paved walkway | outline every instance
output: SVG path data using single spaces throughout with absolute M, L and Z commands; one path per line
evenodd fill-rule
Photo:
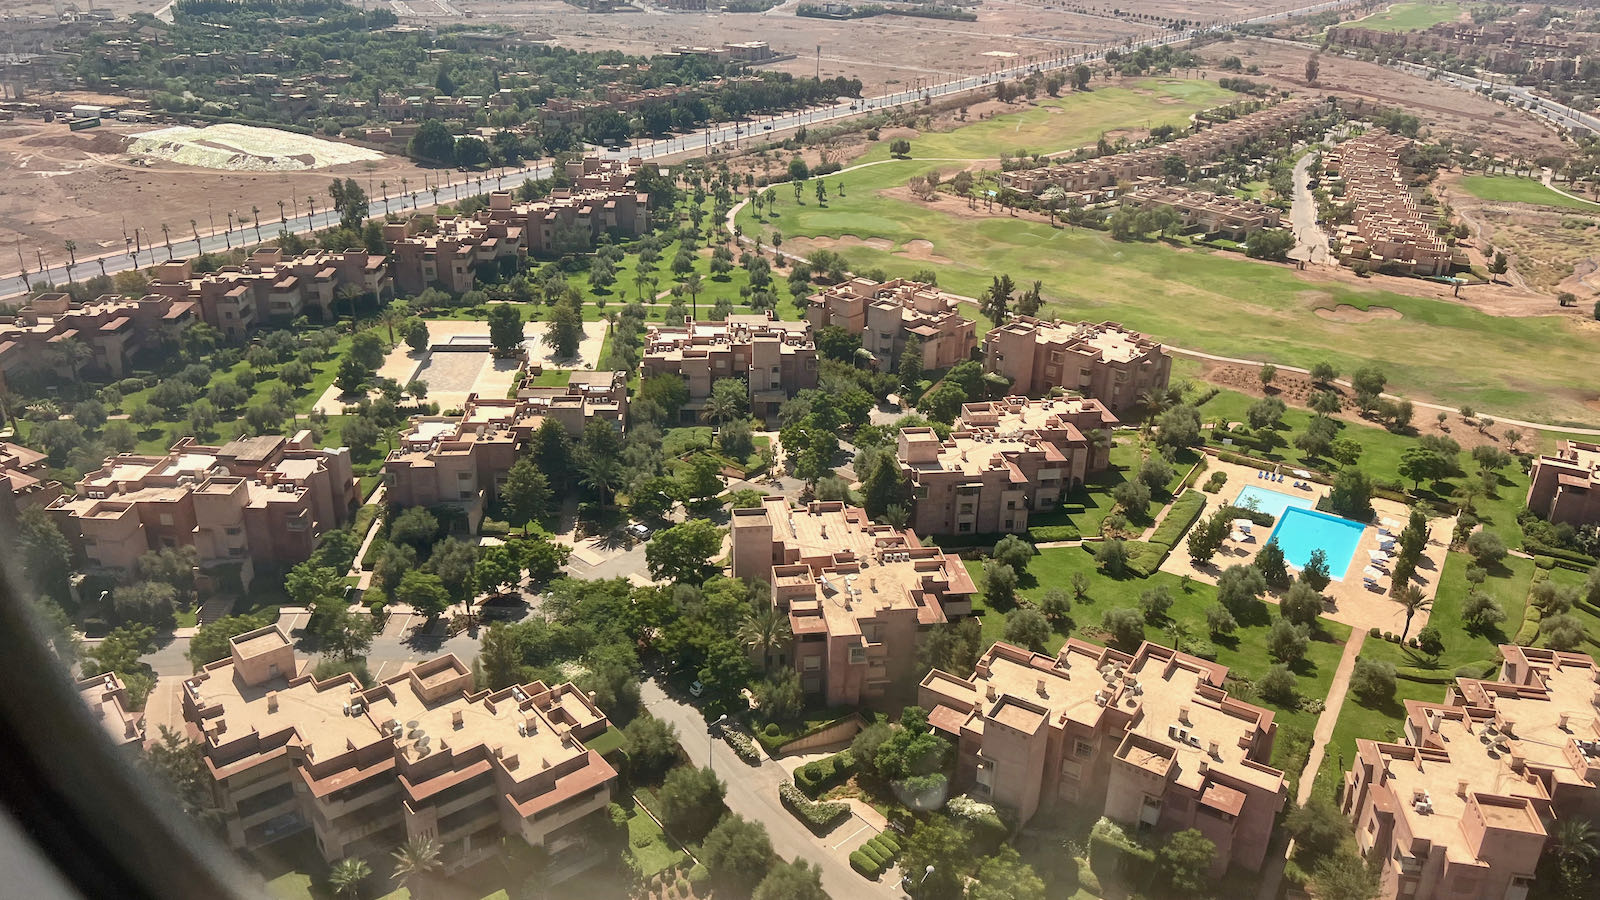
M 1296 803 L 1304 805 L 1310 798 L 1315 777 L 1325 756 L 1328 744 L 1331 740 L 1337 719 L 1346 697 L 1353 668 L 1367 633 L 1361 629 L 1352 628 L 1351 634 L 1345 645 L 1344 651 L 1329 689 L 1324 710 L 1319 717 L 1313 735 L 1313 743 L 1306 766 L 1302 771 Z
M 712 765 L 718 778 L 727 784 L 725 802 L 730 811 L 765 825 L 775 851 L 786 859 L 804 858 L 821 866 L 823 888 L 834 898 L 902 898 L 895 879 L 885 875 L 881 882 L 869 882 L 848 866 L 848 853 L 879 832 L 873 823 L 857 815 L 825 834 L 817 837 L 783 806 L 777 794 L 778 785 L 790 776 L 784 764 L 766 758 L 759 767 L 743 763 L 722 739 L 709 737 L 705 720 L 698 709 L 668 695 L 652 677 L 641 684 L 641 698 L 645 707 L 657 718 L 673 724 L 689 761 L 696 766 Z

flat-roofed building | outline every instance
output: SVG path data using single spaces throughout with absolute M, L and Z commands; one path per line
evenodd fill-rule
M 617 771 L 584 743 L 610 726 L 589 697 L 570 683 L 550 687 L 539 681 L 495 691 L 475 691 L 472 669 L 452 654 L 427 660 L 366 689 L 348 672 L 322 682 L 305 673 L 289 638 L 274 625 L 232 638 L 230 657 L 211 664 L 183 683 L 183 714 L 191 739 L 199 743 L 232 847 L 252 850 L 310 828 L 325 860 L 384 856 L 410 839 L 436 841 L 447 874 L 494 857 L 506 837 L 516 837 L 553 854 L 552 871 L 559 871 L 580 854 L 590 816 L 604 813 L 617 783 Z
M 13 443 L 0 441 L 0 524 L 13 522 L 22 510 L 37 506 L 46 506 L 64 491 L 60 482 L 49 479 L 49 468 L 46 454 Z
M 0 316 L 0 389 L 20 376 L 29 374 L 49 380 L 76 377 L 83 372 L 96 372 L 112 378 L 124 378 L 136 354 L 157 352 L 166 342 L 176 341 L 181 331 L 200 318 L 197 305 L 182 299 L 174 300 L 155 292 L 139 299 L 112 293 L 87 302 L 75 301 L 66 293 L 46 293 L 31 299 L 13 313 Z M 60 348 L 67 342 L 79 343 L 89 351 L 84 357 L 69 358 Z
M 169 547 L 194 546 L 202 565 L 242 563 L 242 579 L 248 584 L 255 562 L 293 564 L 308 558 L 322 533 L 350 521 L 359 497 L 348 448 L 315 448 L 308 430 L 289 438 L 273 435 L 239 439 L 220 446 L 201 445 L 192 438 L 183 438 L 163 457 L 121 453 L 78 481 L 71 494 L 58 497 L 47 507 L 90 569 L 131 571 L 144 553 Z
M 172 260 L 155 265 L 155 276 L 148 288 L 151 293 L 195 304 L 201 318 L 231 339 L 241 339 L 268 322 L 287 323 L 303 315 L 315 314 L 326 322 L 334 318 L 333 304 L 342 287 L 381 298 L 393 296 L 394 288 L 386 256 L 357 248 L 340 252 L 314 250 L 292 257 L 275 247 L 261 247 L 239 266 L 226 266 L 213 272 L 195 273 L 192 260 Z
M 1402 157 L 1412 145 L 1412 140 L 1377 128 L 1335 146 L 1322 154 L 1326 180 L 1343 186 L 1342 202 L 1353 205 L 1351 224 L 1339 226 L 1334 233 L 1340 261 L 1351 265 L 1359 263 L 1384 272 L 1422 276 L 1448 276 L 1456 262 L 1455 254 L 1435 230 L 1431 213 L 1424 217 L 1413 196 Z
M 503 260 L 521 261 L 526 255 L 521 226 L 501 222 L 481 221 L 473 216 L 445 217 L 417 216 L 406 222 L 385 224 L 383 228 L 384 241 L 392 259 L 395 284 L 401 292 L 413 295 L 434 286 L 458 295 L 472 289 L 480 272 L 486 268 L 500 265 Z
M 130 710 L 126 686 L 116 673 L 109 672 L 76 681 L 76 686 L 92 717 L 100 726 L 109 741 L 116 746 L 137 749 L 142 747 L 145 738 L 144 713 Z
M 1358 846 L 1369 859 L 1380 861 L 1383 896 L 1391 898 L 1489 900 L 1526 898 L 1548 840 L 1564 818 L 1592 822 L 1600 817 L 1600 722 L 1595 707 L 1600 670 L 1590 656 L 1507 644 L 1500 647 L 1504 664 L 1499 681 L 1458 678 L 1441 704 L 1405 700 L 1404 744 L 1357 739 L 1357 756 L 1344 781 L 1343 810 L 1353 820 Z
M 686 421 L 695 417 L 705 404 L 716 381 L 729 377 L 744 380 L 748 388 L 751 412 L 755 416 L 773 420 L 781 404 L 802 390 L 818 387 L 817 353 L 809 322 L 780 321 L 767 314 L 730 315 L 725 321 L 696 321 L 688 319 L 681 325 L 648 325 L 641 371 L 646 377 L 667 374 L 684 377 L 690 396 L 681 413 Z
M 769 582 L 775 607 L 787 613 L 793 635 L 792 646 L 776 662 L 796 668 L 804 692 L 822 695 L 830 706 L 883 703 L 894 686 L 915 680 L 916 650 L 922 634 L 932 626 L 970 616 L 975 585 L 958 557 L 935 546 L 922 546 L 915 533 L 871 522 L 863 510 L 835 501 L 816 501 L 792 510 L 783 497 L 766 497 L 758 507 L 732 511 L 732 575 Z
M 817 329 L 835 325 L 861 338 L 863 347 L 873 354 L 881 369 L 887 370 L 897 365 L 906 345 L 913 339 L 920 342 L 924 370 L 944 369 L 970 358 L 977 345 L 975 322 L 959 314 L 960 297 L 940 290 L 934 285 L 900 279 L 880 283 L 860 276 L 809 296 L 805 318 Z
M 1172 187 L 1152 181 L 1122 195 L 1123 204 L 1145 209 L 1170 208 L 1177 216 L 1184 229 L 1196 229 L 1208 237 L 1215 236 L 1241 242 L 1262 229 L 1279 227 L 1282 211 L 1257 199 L 1246 200 L 1209 191 Z
M 567 389 L 522 387 L 514 399 L 469 397 L 460 416 L 414 416 L 383 464 L 388 503 L 403 506 L 449 505 L 461 509 L 472 532 L 480 525 L 486 502 L 497 495 L 507 475 L 547 417 L 560 423 L 573 436 L 579 435 L 590 420 L 604 421 L 620 428 L 626 408 L 626 374 L 610 373 L 575 373 Z
M 914 504 L 911 526 L 921 534 L 986 534 L 1026 531 L 1031 513 L 1055 510 L 1066 492 L 1109 465 L 1109 435 L 1119 422 L 1099 400 L 1076 398 L 1034 399 L 1013 396 L 1002 400 L 965 404 L 948 438 L 942 440 L 932 428 L 902 428 L 897 443 L 897 461 L 913 488 Z
M 1530 510 L 1551 522 L 1576 526 L 1600 524 L 1600 444 L 1564 439 L 1557 441 L 1556 452 L 1538 457 L 1533 463 L 1530 474 L 1531 482 L 1526 504 Z
M 1219 874 L 1232 864 L 1256 872 L 1264 861 L 1276 816 L 1287 798 L 1283 772 L 1268 766 L 1276 729 L 1272 711 L 1230 698 L 1225 688 L 1226 667 L 1146 642 L 1132 655 L 1073 638 L 1053 658 L 999 642 L 989 648 L 969 679 L 934 669 L 921 681 L 918 704 L 929 710 L 929 724 L 958 743 L 956 788 L 1015 811 L 1025 823 L 1038 811 L 1066 803 L 1102 814 L 1134 830 L 1164 835 L 1193 827 L 1217 845 L 1211 873 Z
M 1165 390 L 1170 380 L 1171 360 L 1162 344 L 1115 322 L 1091 323 L 1069 323 L 1019 316 L 986 334 L 984 346 L 985 369 L 1011 379 L 1014 393 L 1038 397 L 1057 387 L 1097 399 L 1114 413 L 1123 414 L 1138 403 L 1142 392 Z

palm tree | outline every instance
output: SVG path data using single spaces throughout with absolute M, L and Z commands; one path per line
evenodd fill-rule
M 415 881 L 441 868 L 442 864 L 440 847 L 432 838 L 423 838 L 410 840 L 391 854 L 395 860 L 394 877 L 404 883 L 414 897 L 418 894 Z
M 884 509 L 883 519 L 885 523 L 896 529 L 904 529 L 909 521 L 909 512 L 905 506 L 898 504 L 891 504 Z
M 378 323 L 387 328 L 390 344 L 394 345 L 396 340 L 395 325 L 404 320 L 409 312 L 400 303 L 391 303 L 383 308 L 379 313 L 377 319 Z
M 1400 640 L 1404 641 L 1415 613 L 1426 611 L 1431 607 L 1432 601 L 1426 598 L 1416 585 L 1408 583 L 1400 587 L 1394 595 L 1394 599 L 1401 604 L 1407 615 Z
M 685 279 L 683 283 L 683 289 L 691 295 L 691 300 L 695 318 L 698 318 L 697 311 L 697 298 L 698 294 L 703 288 L 703 282 L 698 272 L 691 272 Z
M 77 248 L 77 243 L 73 240 L 67 240 L 64 246 L 69 255 L 68 276 L 68 281 L 70 285 L 73 280 L 72 271 L 75 266 L 75 252 Z
M 162 223 L 160 227 L 163 234 L 169 260 L 173 259 L 173 253 L 170 238 L 170 229 L 167 223 Z
M 585 455 L 579 464 L 581 482 L 587 487 L 599 494 L 603 508 L 608 505 L 616 486 L 623 480 L 624 473 L 621 461 L 613 456 Z
M 81 365 L 91 359 L 93 355 L 93 350 L 81 341 L 75 338 L 70 338 L 57 343 L 57 352 L 60 356 L 61 361 L 67 364 L 71 372 L 73 380 L 77 380 Z
M 191 218 L 190 222 L 192 232 L 196 246 L 196 255 L 200 254 L 202 251 L 200 236 L 198 234 L 197 219 Z
M 385 215 L 387 216 L 389 212 L 389 199 L 387 193 L 387 180 L 382 180 L 379 185 L 382 192 L 385 209 Z
M 347 858 L 333 865 L 329 878 L 329 882 L 336 895 L 354 897 L 359 895 L 361 883 L 372 875 L 370 865 L 360 858 Z
M 768 605 L 752 613 L 740 624 L 737 635 L 743 645 L 761 655 L 763 672 L 770 670 L 771 656 L 790 642 L 793 636 L 786 613 L 773 605 Z
M 261 232 L 260 211 L 259 206 L 253 204 L 251 208 L 254 227 L 257 236 L 258 244 L 261 240 Z
M 1588 820 L 1572 817 L 1563 817 L 1557 822 L 1552 838 L 1552 849 L 1560 863 L 1562 878 L 1569 887 L 1575 887 L 1586 879 L 1587 871 L 1600 851 L 1600 834 Z M 1578 895 L 1573 891 L 1569 896 Z

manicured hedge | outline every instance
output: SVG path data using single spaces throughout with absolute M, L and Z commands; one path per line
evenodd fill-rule
M 1028 537 L 1036 543 L 1081 540 L 1081 534 L 1078 528 L 1072 525 L 1052 525 L 1030 526 L 1028 530 Z
M 1526 602 L 1524 609 L 1524 617 L 1520 627 L 1513 640 L 1516 645 L 1531 646 L 1538 636 L 1543 613 L 1533 602 Z M 1548 578 L 1548 571 L 1536 568 L 1530 581 L 1530 596 L 1532 588 Z
M 1196 491 L 1186 491 L 1173 502 L 1161 524 L 1152 533 L 1151 542 L 1171 546 L 1176 544 L 1184 533 L 1204 509 L 1205 501 L 1203 494 Z
M 785 805 L 814 832 L 821 833 L 831 828 L 850 815 L 848 804 L 833 802 L 815 802 L 808 798 L 791 782 L 786 781 L 779 785 L 780 798 Z
M 874 837 L 850 855 L 850 864 L 857 872 L 870 879 L 876 879 L 893 864 L 901 849 L 899 842 L 886 832 Z
M 1156 572 L 1172 548 L 1171 544 L 1130 540 L 1123 543 L 1128 553 L 1127 571 L 1140 578 L 1149 578 Z
M 761 756 L 754 740 L 743 732 L 733 728 L 723 728 L 723 737 L 726 742 L 743 761 L 749 764 L 759 765 L 761 761 Z
M 846 780 L 856 771 L 856 761 L 848 749 L 831 756 L 806 764 L 795 771 L 794 780 L 797 787 L 810 798 L 814 799 L 829 788 Z
M 1272 527 L 1277 520 L 1273 515 L 1258 510 L 1232 505 L 1221 507 L 1230 521 L 1239 518 L 1245 518 L 1251 520 L 1254 524 L 1266 528 Z

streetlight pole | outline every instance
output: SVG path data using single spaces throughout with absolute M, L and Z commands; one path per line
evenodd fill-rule
M 713 753 L 716 730 L 724 725 L 729 717 L 725 714 L 718 719 L 707 726 L 708 742 L 708 761 L 707 768 L 714 773 L 714 760 Z

